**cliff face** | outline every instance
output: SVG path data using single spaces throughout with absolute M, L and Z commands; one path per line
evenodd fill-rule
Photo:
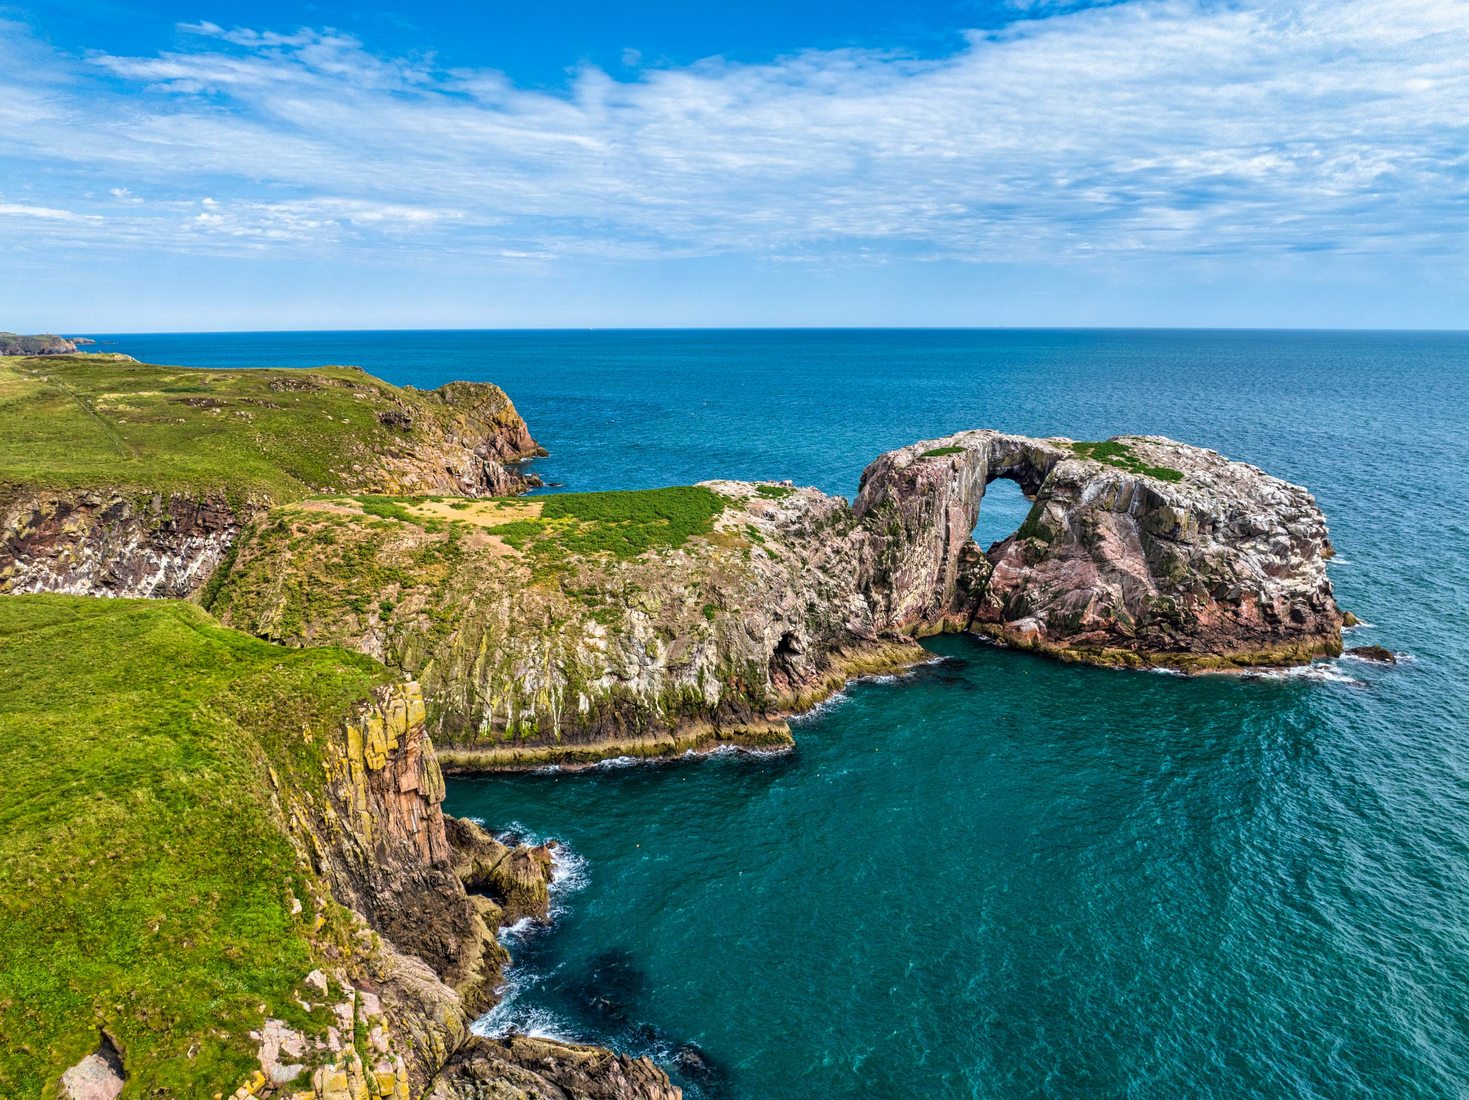
M 11 504 L 0 524 L 0 592 L 151 597 L 184 597 L 197 590 L 223 561 L 241 526 L 241 511 L 247 515 L 258 509 L 237 509 L 223 496 L 154 495 L 143 501 L 112 493 L 86 491 L 27 499 Z
M 1128 437 L 1103 443 L 1043 440 L 977 430 L 883 454 L 867 468 L 855 507 L 811 489 L 729 482 L 640 494 L 591 494 L 478 504 L 404 499 L 366 515 L 350 500 L 312 502 L 276 511 L 245 539 L 213 606 L 223 619 L 252 633 L 295 645 L 334 643 L 356 648 L 421 678 L 448 767 L 477 768 L 673 753 L 719 741 L 776 746 L 790 743 L 780 716 L 813 704 L 854 674 L 892 669 L 922 658 L 913 636 L 967 628 L 1069 659 L 1124 665 L 1162 664 L 1196 670 L 1298 662 L 1339 651 L 1341 621 L 1324 568 L 1331 549 L 1321 513 L 1306 491 L 1208 451 L 1156 438 Z M 972 539 L 986 485 L 996 478 L 1014 479 L 1035 502 L 1020 531 L 985 553 Z M 713 501 L 704 524 L 665 540 L 700 500 Z
M 0 429 L 7 441 L 0 449 L 0 592 L 53 592 L 115 596 L 182 597 L 194 594 L 226 556 L 239 531 L 271 506 L 325 491 L 370 494 L 413 493 L 481 497 L 519 493 L 537 482 L 514 464 L 540 451 L 505 392 L 490 384 L 458 382 L 427 392 L 394 387 L 348 367 L 313 371 L 195 371 L 64 357 L 38 365 L 29 360 L 0 361 Z
M 606 515 L 599 519 L 545 518 L 540 509 L 575 499 L 597 507 L 602 495 L 455 506 L 411 500 L 369 520 L 347 502 L 325 502 L 278 510 L 243 543 L 213 608 L 226 622 L 290 644 L 344 644 L 410 671 L 422 680 L 446 761 L 456 766 L 574 762 L 614 754 L 667 754 L 727 739 L 749 745 L 789 745 L 789 734 L 779 716 L 818 701 L 855 673 L 885 670 L 923 658 L 921 649 L 899 636 L 884 637 L 857 585 L 866 536 L 843 501 L 809 489 L 714 481 L 686 489 L 612 496 L 632 511 L 653 508 L 646 522 Z M 630 531 L 663 537 L 685 506 L 707 506 L 707 526 L 674 544 L 621 552 Z
M 78 350 L 78 343 L 91 344 L 90 340 L 73 341 L 52 334 L 24 335 L 8 332 L 0 332 L 0 356 L 34 356 L 72 354 Z
M 358 930 L 336 966 L 307 976 L 305 995 L 331 1003 L 341 1025 L 314 1039 L 272 1019 L 257 1033 L 261 1069 L 237 1090 L 234 1097 L 311 1097 L 323 1100 L 433 1096 L 437 1100 L 474 1100 L 484 1097 L 557 1100 L 570 1095 L 617 1100 L 675 1100 L 682 1094 L 647 1059 L 630 1059 L 605 1050 L 549 1041 L 496 1040 L 474 1035 L 468 1025 L 492 1003 L 508 955 L 494 936 L 499 927 L 524 917 L 546 920 L 552 855 L 546 848 L 507 847 L 472 824 L 442 814 L 443 782 L 424 724 L 424 702 L 416 683 L 384 685 L 331 741 L 324 787 L 281 781 L 282 807 L 292 833 L 327 895 L 308 900 L 319 909 L 333 901 L 350 909 Z
M 495 934 L 506 921 L 547 917 L 553 850 L 509 845 L 442 814 L 443 784 L 424 725 L 422 692 L 372 661 L 342 650 L 286 649 L 222 628 L 194 605 L 174 600 L 101 600 L 49 595 L 0 597 L 0 647 L 8 657 L 0 688 L 0 760 L 10 778 L 0 796 L 0 1095 L 85 1100 L 120 1096 L 396 1100 L 514 1095 L 522 1100 L 562 1100 L 566 1095 L 671 1100 L 665 1077 L 650 1064 L 579 1046 L 480 1039 L 469 1025 L 494 999 L 506 956 Z
M 856 513 L 874 535 L 866 587 L 896 626 L 905 628 L 964 627 L 1067 658 L 1114 664 L 1167 664 L 1188 669 L 1294 663 L 1340 652 L 1341 615 L 1332 596 L 1325 563 L 1333 553 L 1324 518 L 1307 491 L 1215 453 L 1157 437 L 1123 437 L 1100 444 L 1031 439 L 992 432 L 965 432 L 884 454 L 865 470 Z M 984 552 L 970 539 L 986 485 L 995 478 L 1014 479 L 1035 504 L 1017 533 Z

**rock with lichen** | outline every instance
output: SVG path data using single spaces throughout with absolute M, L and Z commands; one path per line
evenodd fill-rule
M 865 586 L 891 626 L 909 629 L 968 628 L 1023 647 L 1096 663 L 1202 669 L 1297 663 L 1341 652 L 1341 618 L 1325 568 L 1333 552 L 1324 517 L 1308 491 L 1208 450 L 1157 437 L 1126 436 L 1100 443 L 1031 438 L 975 430 L 916 444 L 881 456 L 865 470 L 855 512 L 872 533 L 873 552 Z M 997 477 L 1014 480 L 1034 503 L 1018 531 L 985 551 L 971 539 L 986 486 Z

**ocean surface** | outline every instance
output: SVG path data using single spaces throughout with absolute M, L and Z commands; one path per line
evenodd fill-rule
M 1283 675 L 1195 678 L 1067 667 L 956 636 L 930 642 L 935 661 L 906 677 L 857 684 L 797 725 L 798 751 L 785 757 L 722 756 L 660 764 L 451 782 L 447 808 L 506 831 L 563 841 L 554 926 L 511 933 L 516 962 L 505 1003 L 484 1023 L 600 1042 L 656 1056 L 698 1100 L 1022 1097 L 1452 1097 L 1469 1095 L 1469 409 L 1469 336 L 1424 334 L 972 331 L 345 333 L 111 337 L 107 346 L 151 361 L 224 366 L 355 363 L 395 382 L 429 387 L 460 377 L 504 385 L 551 454 L 535 468 L 567 489 L 658 486 L 714 477 L 787 478 L 851 496 L 863 465 L 884 449 L 974 426 L 1096 439 L 1123 432 L 1160 433 L 1219 450 L 1311 487 L 1327 514 L 1339 554 L 1331 569 L 1340 603 L 1366 620 L 1348 644 L 1382 644 L 1404 656 L 1395 668 L 1346 659 Z M 986 544 L 1018 525 L 1023 505 L 994 493 L 980 522 Z

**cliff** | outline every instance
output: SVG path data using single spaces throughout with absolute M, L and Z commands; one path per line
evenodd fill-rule
M 810 489 L 732 482 L 669 489 L 478 502 L 402 499 L 366 507 L 350 500 L 316 501 L 276 510 L 243 540 L 211 606 L 222 619 L 249 632 L 294 645 L 342 644 L 369 653 L 421 679 L 446 763 L 456 767 L 585 762 L 609 755 L 665 755 L 723 742 L 776 748 L 791 743 L 782 715 L 808 707 L 858 673 L 889 670 L 924 658 L 912 641 L 884 633 L 858 588 L 866 537 L 844 501 Z
M 546 914 L 549 851 L 506 847 L 474 826 L 442 815 L 443 790 L 416 685 L 394 681 L 378 664 L 340 650 L 283 650 L 220 628 L 194 607 L 171 601 L 96 601 L 44 596 L 0 599 L 0 637 L 15 656 L 0 687 L 0 758 L 11 778 L 0 798 L 0 1048 L 0 1095 L 313 1097 L 319 1100 L 432 1096 L 442 1100 L 489 1096 L 671 1100 L 679 1094 L 652 1064 L 577 1045 L 473 1037 L 467 1025 L 490 1002 L 506 957 L 493 932 L 505 920 Z
M 1126 436 L 1100 443 L 1036 439 L 976 430 L 918 443 L 879 457 L 865 470 L 854 512 L 874 536 L 865 586 L 888 623 L 907 630 L 972 629 L 1013 645 L 1100 664 L 1171 666 L 1188 670 L 1291 664 L 1341 653 L 1341 619 L 1325 569 L 1332 550 L 1324 517 L 1307 491 L 1211 451 L 1156 437 Z M 1034 504 L 1016 533 L 984 551 L 971 540 L 986 486 L 998 477 L 1015 481 Z
M 1156 438 L 1126 437 L 1098 444 L 975 431 L 913 445 L 877 458 L 864 473 L 857 503 L 788 485 L 715 482 L 675 489 L 476 502 L 402 498 L 365 505 L 346 499 L 311 501 L 274 511 L 251 531 L 211 595 L 220 618 L 253 634 L 294 645 L 338 644 L 361 650 L 422 680 L 446 767 L 477 768 L 584 762 L 611 755 L 668 755 L 723 742 L 776 748 L 790 743 L 783 717 L 817 702 L 854 675 L 902 667 L 924 657 L 912 638 L 942 630 L 974 630 L 1016 646 L 1092 663 L 1205 670 L 1297 663 L 1340 652 L 1341 619 L 1324 566 L 1332 551 L 1323 517 L 1306 491 L 1208 451 Z M 985 488 L 995 478 L 1014 479 L 1035 502 L 1021 529 L 986 552 L 972 540 Z
M 40 360 L 0 359 L 0 591 L 183 597 L 196 591 L 225 556 L 240 530 L 272 505 L 323 493 L 441 493 L 475 497 L 517 493 L 534 483 L 514 463 L 539 451 L 510 400 L 498 387 L 484 383 L 452 383 L 430 392 L 394 387 L 355 369 L 188 371 L 77 355 Z
M 0 332 L 0 356 L 44 356 L 70 354 L 77 352 L 79 344 L 91 344 L 89 340 L 71 340 L 51 334 L 29 335 L 22 335 L 10 332 Z

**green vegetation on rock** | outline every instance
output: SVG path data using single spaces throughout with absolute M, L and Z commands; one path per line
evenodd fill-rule
M 796 490 L 791 486 L 764 484 L 759 484 L 756 490 L 760 497 L 768 499 L 784 499 L 793 495 Z
M 1074 442 L 1067 444 L 1079 457 L 1095 460 L 1122 470 L 1168 482 L 1182 481 L 1185 475 L 1177 469 L 1147 465 L 1124 443 L 1111 440 L 1091 442 Z
M 539 498 L 540 517 L 519 519 L 487 528 L 514 548 L 541 553 L 608 554 L 625 561 L 655 548 L 680 548 L 691 537 L 709 533 L 728 501 L 717 493 L 698 485 L 648 490 L 561 494 Z
M 945 457 L 964 452 L 965 448 L 960 446 L 946 446 L 923 451 L 919 457 L 924 458 Z
M 103 1028 L 124 1053 L 130 1075 L 125 1096 L 211 1096 L 230 1089 L 257 1065 L 249 1032 L 271 1015 L 311 1035 L 332 1023 L 323 1007 L 309 1014 L 296 1003 L 304 976 L 319 964 L 324 945 L 345 942 L 341 911 L 328 903 L 322 928 L 312 895 L 325 896 L 287 837 L 275 795 L 325 777 L 322 752 L 358 702 L 389 675 L 367 657 L 339 650 L 289 650 L 222 628 L 195 606 L 172 601 L 99 600 L 58 596 L 14 596 L 0 599 L 0 648 L 6 652 L 6 675 L 0 683 L 0 766 L 6 775 L 0 814 L 0 1096 L 41 1096 L 65 1069 L 96 1049 Z
M 86 355 L 60 355 L 43 359 L 0 358 L 0 502 L 22 490 L 109 489 L 151 494 L 224 492 L 233 500 L 256 496 L 284 502 L 326 492 L 368 489 L 393 491 L 393 464 L 423 463 L 423 452 L 463 433 L 466 413 L 479 425 L 504 422 L 506 436 L 519 439 L 524 427 L 508 398 L 494 386 L 459 383 L 431 393 L 396 387 L 354 368 L 211 370 L 155 366 Z

